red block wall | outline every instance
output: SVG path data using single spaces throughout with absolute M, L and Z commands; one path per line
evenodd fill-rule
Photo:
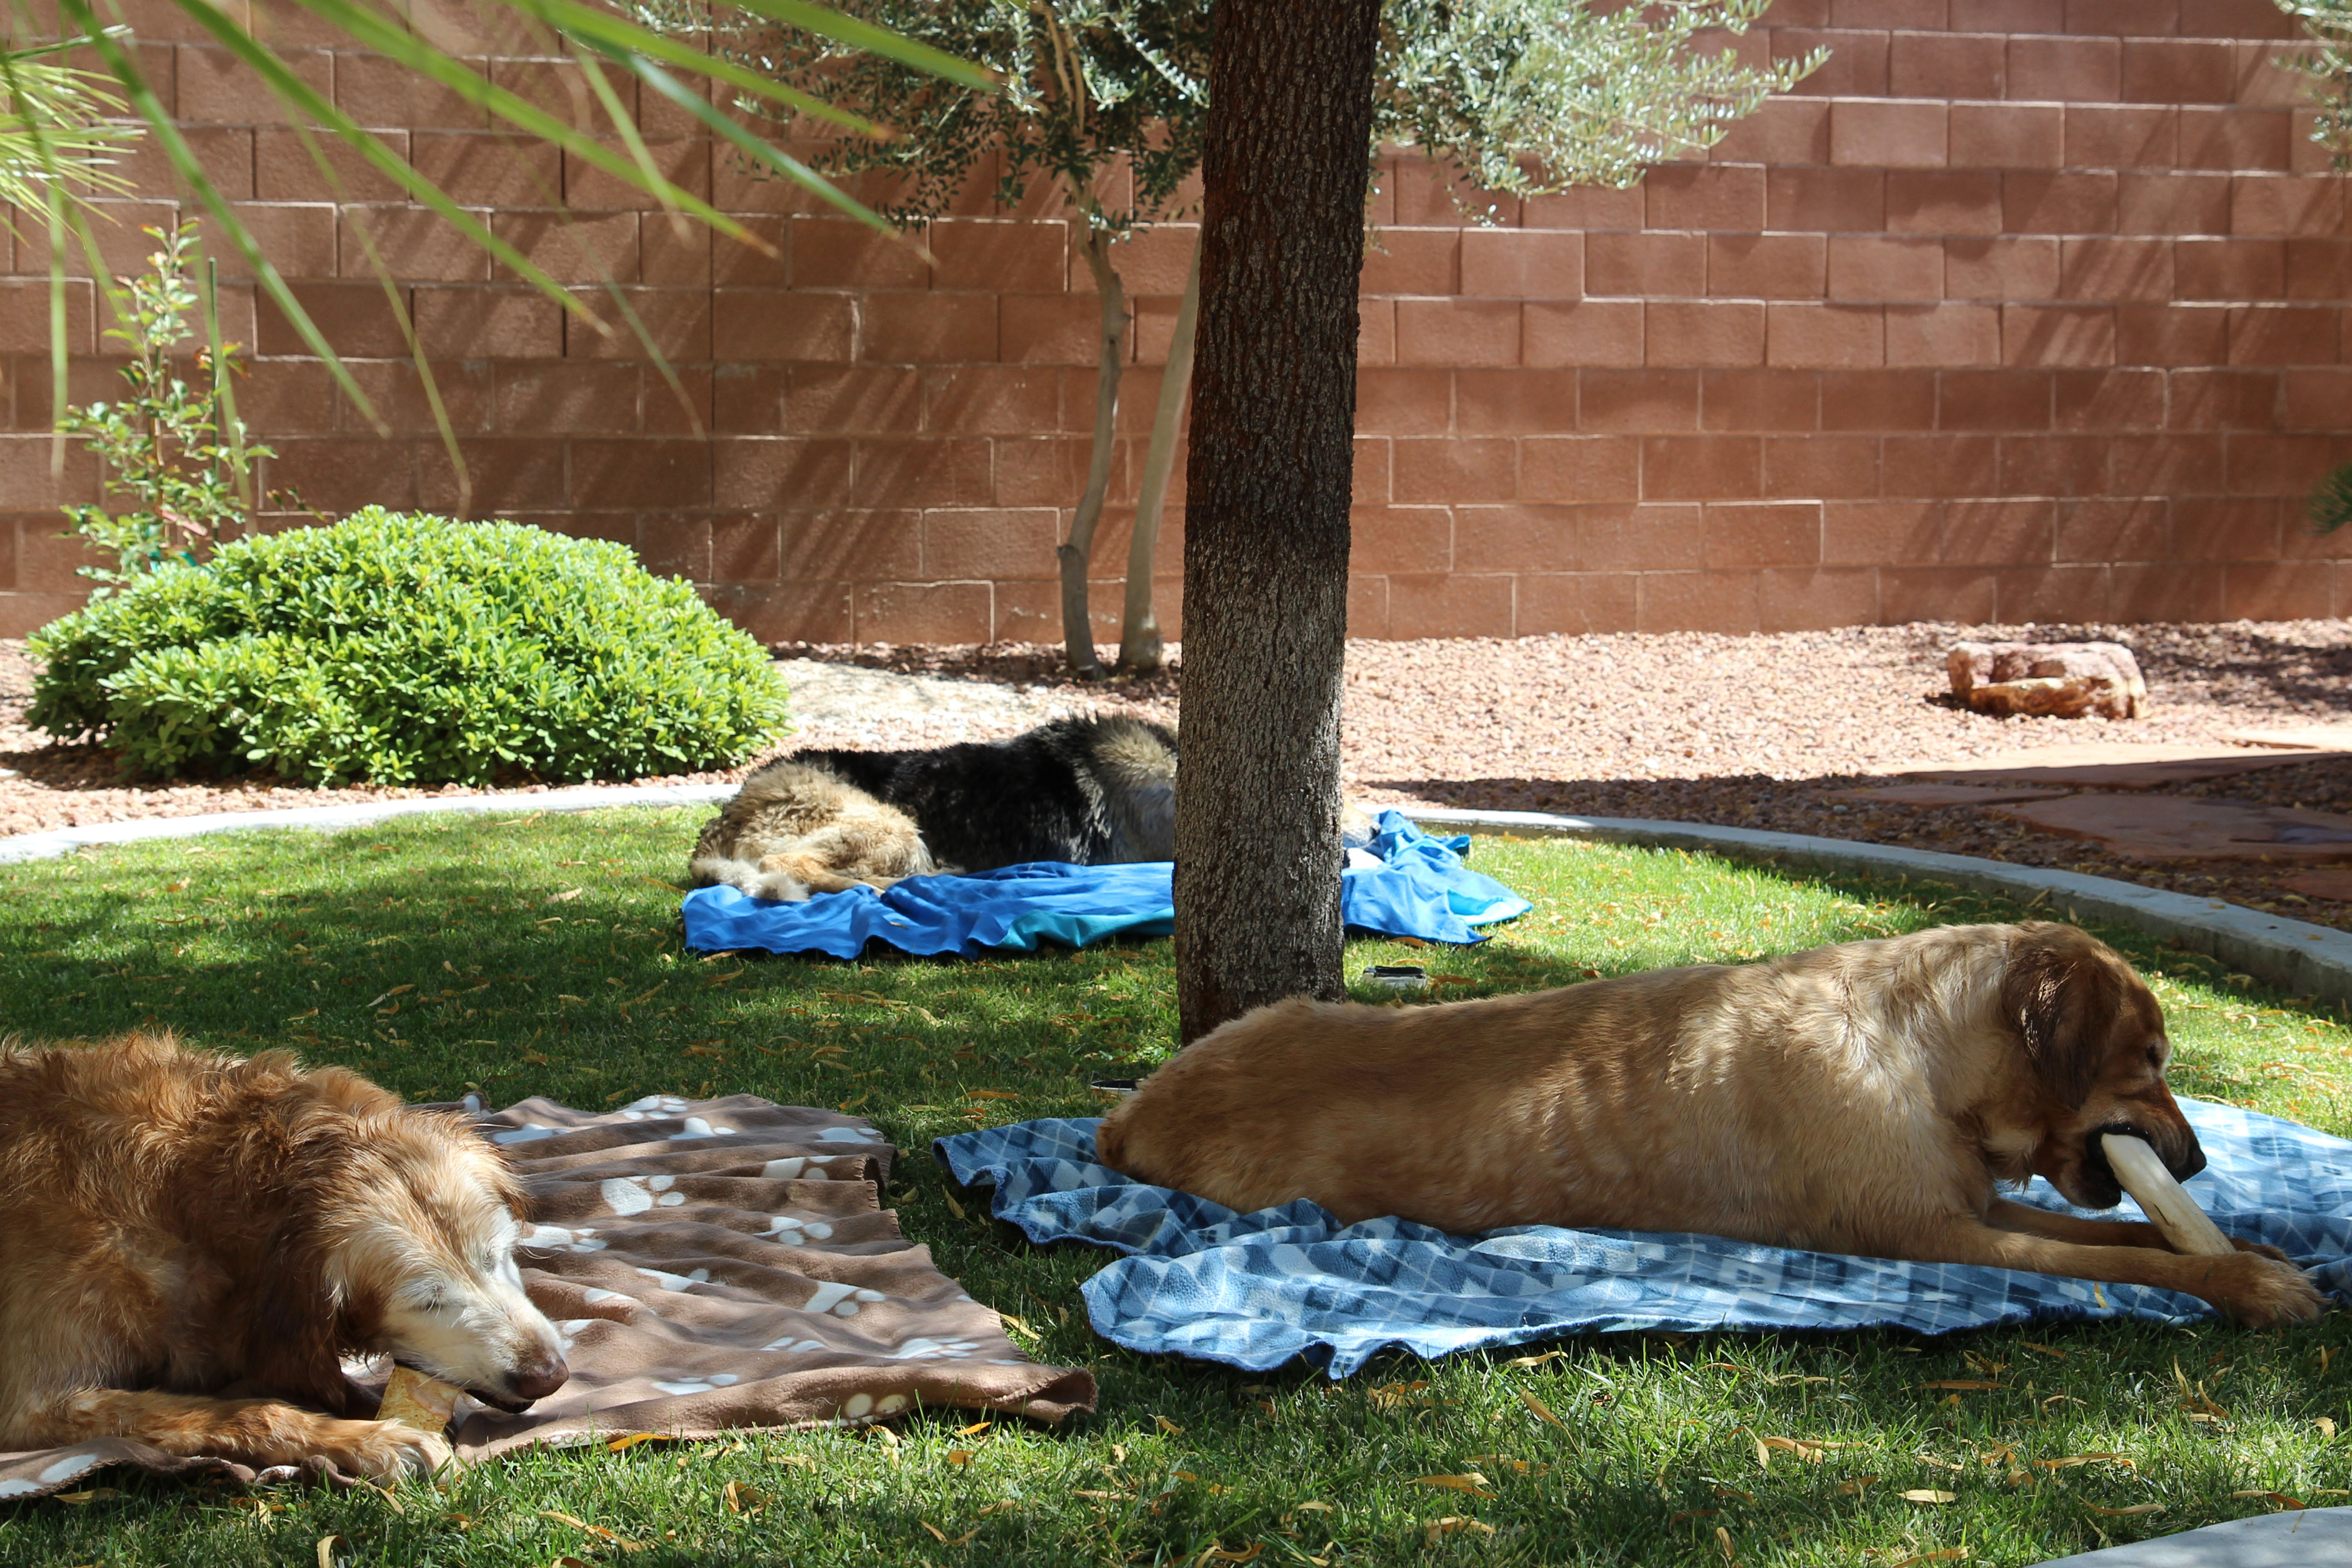
M 2300 499 L 2328 465 L 2352 458 L 2352 245 L 2343 185 L 2309 142 L 2299 79 L 2271 63 L 2295 34 L 2270 0 L 1781 0 L 1749 51 L 1833 50 L 1824 70 L 1738 129 L 1710 159 L 1656 169 L 1640 189 L 1499 204 L 1500 227 L 1465 227 L 1438 174 L 1411 154 L 1390 161 L 1371 208 L 1380 247 L 1365 262 L 1351 632 L 1397 637 L 1629 629 L 1766 630 L 1925 618 L 2217 618 L 2352 613 L 2352 534 L 2320 541 L 2300 526 Z M 142 56 L 198 149 L 394 427 L 379 437 L 272 311 L 232 286 L 228 331 L 256 353 L 242 400 L 255 436 L 278 448 L 263 482 L 328 515 L 371 502 L 497 515 L 631 543 L 656 571 L 687 574 L 760 637 L 898 641 L 1057 638 L 1053 551 L 1081 487 L 1092 411 L 1097 300 L 1054 206 L 999 211 L 979 180 L 961 210 L 928 226 L 929 261 L 745 171 L 667 105 L 645 106 L 645 132 L 672 177 L 743 219 L 772 254 L 674 224 L 591 168 L 490 132 L 482 115 L 298 20 L 275 24 L 299 70 L 610 320 L 609 279 L 675 366 L 674 390 L 628 336 L 564 315 L 341 153 L 331 183 L 244 75 L 173 10 L 135 5 Z M 17 636 L 78 602 L 55 505 L 96 493 L 87 457 L 50 462 L 45 241 L 16 238 L 0 289 L 0 633 Z M 1119 250 L 1138 320 L 1095 605 L 1110 638 L 1137 469 L 1193 230 L 1172 224 Z M 362 237 L 389 262 L 461 439 L 469 492 L 443 451 Z M 106 246 L 118 270 L 144 254 L 137 224 L 170 221 L 173 186 L 152 145 Z M 68 286 L 75 398 L 110 395 L 90 284 Z M 1163 622 L 1180 631 L 1181 468 L 1157 579 Z M 572 111 L 560 68 L 498 58 L 495 75 Z

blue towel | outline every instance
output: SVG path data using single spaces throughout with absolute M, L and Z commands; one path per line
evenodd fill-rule
M 759 901 L 730 887 L 696 889 L 683 900 L 687 946 L 701 952 L 754 949 L 783 953 L 814 951 L 851 959 L 874 939 L 917 955 L 974 954 L 988 949 L 1034 950 L 1042 938 L 1076 948 L 1115 934 L 1166 936 L 1173 928 L 1171 862 L 1092 867 L 1038 861 L 975 874 L 911 878 L 882 891 L 861 887 L 798 902 Z M 1370 847 L 1382 867 L 1342 873 L 1342 917 L 1351 930 L 1465 944 L 1486 940 L 1474 927 L 1516 918 L 1532 906 L 1496 880 L 1470 870 L 1463 861 L 1468 837 L 1429 838 L 1399 813 L 1383 813 Z
M 1339 1379 L 1391 1346 L 1426 1357 L 1594 1331 L 1908 1328 L 1925 1334 L 2044 1319 L 2139 1318 L 2171 1322 L 2207 1315 L 2205 1302 L 2179 1293 L 1972 1266 L 1895 1261 L 1800 1251 L 1698 1236 L 1521 1226 L 1463 1237 L 1391 1217 L 1346 1226 L 1307 1201 L 1244 1215 L 1185 1193 L 1139 1184 L 1095 1162 L 1093 1120 L 1045 1120 L 939 1139 L 935 1150 L 959 1181 L 994 1184 L 993 1211 L 1039 1242 L 1078 1240 L 1125 1254 L 1082 1286 L 1094 1330 L 1130 1351 L 1175 1353 L 1263 1372 L 1301 1355 Z M 2182 1098 L 2210 1163 L 2187 1187 L 2224 1231 L 2279 1246 L 2340 1299 L 2352 1299 L 2352 1143 L 2272 1116 Z M 2066 1202 L 2037 1177 L 2021 1200 L 2063 1212 Z M 2128 1197 L 2116 1217 L 2140 1217 Z

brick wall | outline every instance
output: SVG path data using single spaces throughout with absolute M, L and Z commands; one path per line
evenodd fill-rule
M 2307 142 L 2298 80 L 2270 64 L 2293 30 L 2269 0 L 1781 0 L 1753 50 L 1833 49 L 1831 64 L 1699 162 L 1657 169 L 1642 188 L 1500 205 L 1501 227 L 1463 227 L 1438 176 L 1410 155 L 1390 162 L 1373 206 L 1381 247 L 1366 260 L 1351 632 L 1396 637 L 1622 629 L 1771 629 L 1914 619 L 2260 617 L 2352 613 L 2352 536 L 2322 542 L 2300 530 L 2298 500 L 2328 464 L 2352 458 L 2352 255 L 2343 185 Z M 339 156 L 340 195 L 238 71 L 171 12 L 134 5 L 143 54 L 215 179 L 233 193 L 394 428 L 380 437 L 268 310 L 232 287 L 229 331 L 258 351 L 243 401 L 256 435 L 279 448 L 265 481 L 330 514 L 372 501 L 451 510 L 467 498 L 438 442 L 362 235 L 390 261 L 460 435 L 474 510 L 628 542 L 767 638 L 974 640 L 1057 637 L 1052 554 L 1084 474 L 1097 303 L 1050 204 L 1006 214 L 978 195 L 928 230 L 929 262 L 745 172 L 667 106 L 648 106 L 644 127 L 665 168 L 746 222 L 772 253 L 677 227 L 595 172 L 490 132 L 479 114 L 291 21 L 278 28 L 303 72 L 610 318 L 609 278 L 677 368 L 674 390 L 632 342 L 560 312 L 405 204 L 383 178 Z M 0 288 L 0 634 L 19 635 L 76 602 L 54 505 L 93 493 L 87 458 L 49 466 L 45 245 L 16 239 Z M 1095 604 L 1110 637 L 1135 479 L 1192 229 L 1173 225 L 1121 249 L 1139 322 Z M 135 226 L 172 216 L 171 184 L 152 147 L 107 246 L 118 268 L 144 252 Z M 75 396 L 107 395 L 89 284 L 69 299 Z M 1178 628 L 1181 473 L 1157 584 L 1164 622 Z M 499 59 L 499 78 L 568 106 L 559 68 Z

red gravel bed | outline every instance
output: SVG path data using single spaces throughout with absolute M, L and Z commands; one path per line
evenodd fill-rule
M 2079 870 L 2231 900 L 2352 930 L 2352 906 L 2309 902 L 2275 886 L 2301 868 L 2246 862 L 2164 865 L 2126 860 L 2086 842 L 2046 836 L 1970 807 L 1924 809 L 1840 800 L 1836 795 L 1901 765 L 1958 764 L 2012 749 L 2083 741 L 2210 742 L 2246 726 L 2352 721 L 2352 621 L 2007 627 L 1927 624 L 1747 637 L 1677 634 L 1349 643 L 1344 757 L 1350 787 L 1371 800 L 1697 821 L 1895 844 Z M 307 788 L 267 781 L 126 784 L 96 747 L 55 744 L 21 725 L 32 674 L 19 644 L 0 643 L 0 765 L 24 776 L 0 779 L 0 834 L 139 817 L 482 791 Z M 1946 693 L 1942 653 L 1960 637 L 2120 639 L 2136 649 L 2151 688 L 2152 717 L 2126 723 L 1987 718 L 1958 705 Z M 1179 670 L 1100 686 L 1068 679 L 1052 647 L 798 646 L 776 654 L 1013 686 L 1097 709 L 1129 709 L 1169 722 L 1174 719 Z M 2177 790 L 2352 812 L 2352 762 L 2313 762 Z M 844 744 L 819 723 L 803 728 L 794 745 Z M 740 770 L 644 783 L 708 782 L 740 776 Z

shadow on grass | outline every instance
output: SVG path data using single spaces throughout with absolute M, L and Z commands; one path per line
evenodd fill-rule
M 152 1019 L 230 1050 L 289 1043 L 425 1099 L 478 1085 L 495 1100 L 539 1092 L 586 1108 L 661 1089 L 859 1108 L 901 1145 L 887 1202 L 973 1296 L 1024 1321 L 1019 1341 L 1037 1360 L 1096 1371 L 1104 1411 L 1050 1432 L 921 1416 L 896 1445 L 835 1433 L 531 1456 L 482 1470 L 394 1515 L 379 1499 L 267 1495 L 283 1512 L 201 1488 L 120 1481 L 121 1497 L 0 1511 L 0 1561 L 310 1564 L 320 1538 L 340 1534 L 356 1559 L 541 1568 L 560 1556 L 637 1563 L 1197 1563 L 1213 1545 L 1276 1562 L 1416 1561 L 1721 1563 L 1720 1528 L 1744 1563 L 1810 1564 L 1968 1548 L 1974 1561 L 2019 1563 L 2268 1509 L 2268 1489 L 2322 1503 L 2343 1467 L 2318 1418 L 2347 1427 L 2347 1319 L 2290 1334 L 2138 1324 L 1993 1330 L 1923 1342 L 1902 1334 L 1607 1336 L 1429 1363 L 1391 1356 L 1339 1386 L 1302 1365 L 1262 1374 L 1127 1353 L 1092 1337 L 1076 1289 L 1108 1256 L 1076 1246 L 1033 1249 L 923 1158 L 929 1139 L 977 1123 L 1097 1112 L 1087 1077 L 1148 1069 L 1173 1036 L 1167 942 L 982 961 L 705 959 L 680 951 L 674 882 L 699 814 L 638 811 L 506 826 L 425 819 L 353 833 L 139 846 L 0 872 L 0 1031 L 95 1037 Z M 1351 943 L 1348 963 L 1424 963 L 1449 1000 L 2018 912 L 2000 900 L 1929 886 L 1801 878 L 1668 853 L 1481 840 L 1473 861 L 1536 901 L 1530 916 L 1469 950 Z M 2291 1092 L 2260 1068 L 2308 1040 L 2351 1049 L 2319 1020 L 2127 933 L 2107 933 L 2147 967 L 2179 976 L 2183 1087 L 2286 1110 Z M 547 1510 L 590 1520 L 647 1549 L 618 1559 Z M 1780 1448 L 1758 1464 L 1757 1436 L 1831 1442 L 1817 1465 Z M 1490 1498 L 1421 1480 L 1477 1471 Z M 1999 1385 L 1953 1395 L 1921 1385 L 1949 1378 Z M 2038 1463 L 2105 1452 L 2133 1459 L 2052 1468 Z M 1952 1490 L 1950 1506 L 1905 1502 L 1918 1489 Z M 728 1481 L 766 1499 L 729 1509 Z M 2163 1515 L 2098 1514 L 2152 1500 Z

